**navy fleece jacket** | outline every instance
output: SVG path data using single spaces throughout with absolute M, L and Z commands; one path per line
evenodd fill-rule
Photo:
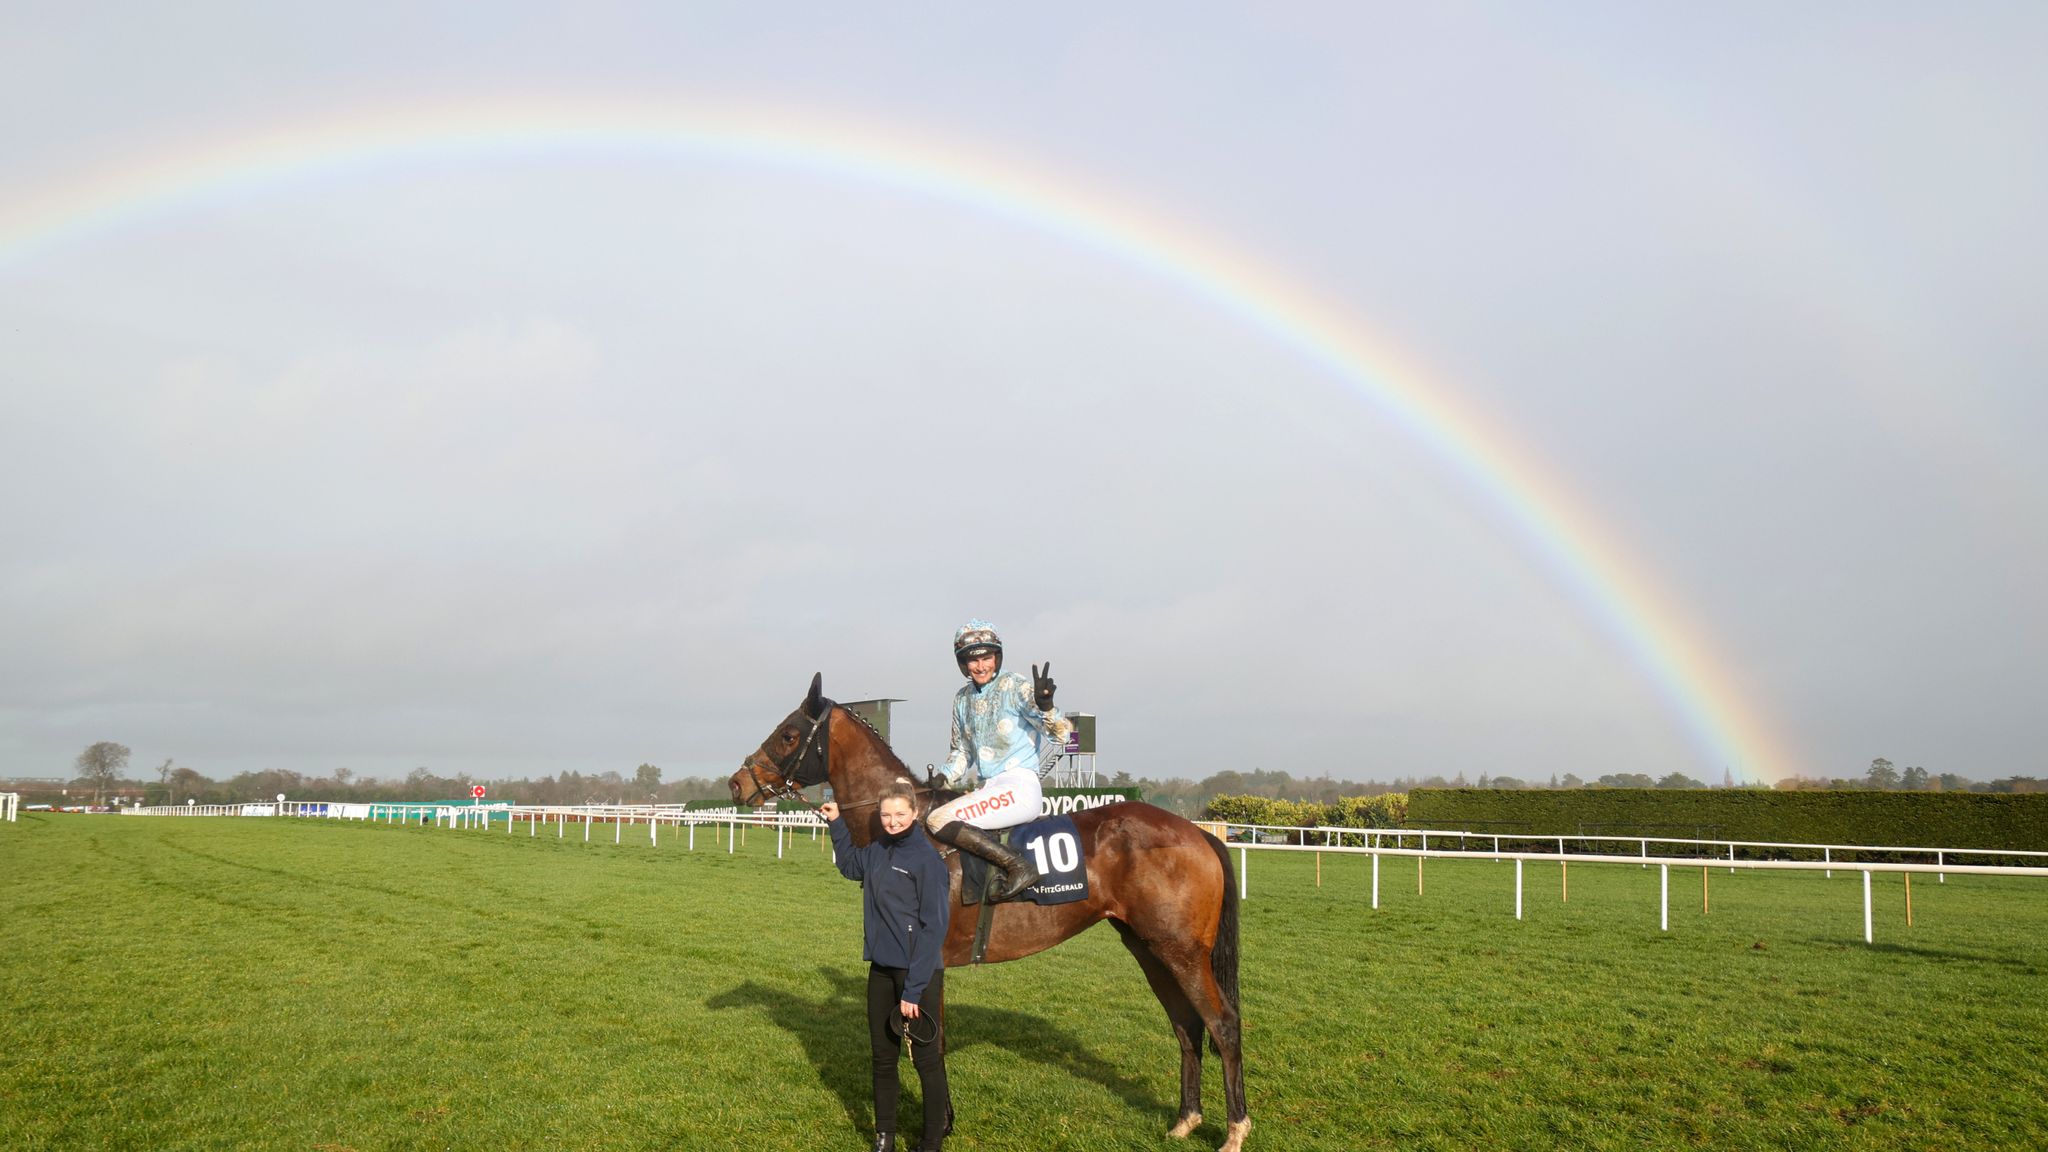
M 920 824 L 914 823 L 900 838 L 879 837 L 864 848 L 855 847 L 843 817 L 828 823 L 838 869 L 846 878 L 862 882 L 864 898 L 864 959 L 886 967 L 903 968 L 907 972 L 902 999 L 916 1005 L 940 963 L 950 908 L 949 876 L 943 862 Z

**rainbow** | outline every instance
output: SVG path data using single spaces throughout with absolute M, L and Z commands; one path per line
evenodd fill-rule
M 12 275 L 63 246 L 233 196 L 410 160 L 588 150 L 650 151 L 799 168 L 969 205 L 1145 270 L 1257 329 L 1328 372 L 1443 461 L 1492 506 L 1651 680 L 1691 737 L 1706 773 L 1719 767 L 1748 782 L 1772 779 L 1797 768 L 1728 670 L 1678 605 L 1567 485 L 1455 395 L 1293 279 L 1152 206 L 962 143 L 811 110 L 731 103 L 577 97 L 502 98 L 377 105 L 172 148 L 0 205 L 0 275 Z

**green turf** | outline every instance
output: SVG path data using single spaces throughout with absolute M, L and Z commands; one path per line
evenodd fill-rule
M 567 839 L 304 820 L 31 815 L 0 829 L 0 1145 L 10 1149 L 864 1148 L 868 1092 L 856 894 L 806 837 L 781 861 L 761 831 L 731 857 L 703 836 L 690 854 L 679 837 Z M 1419 899 L 1411 860 L 1384 863 L 1381 910 L 1370 910 L 1366 860 L 1326 856 L 1320 890 L 1308 855 L 1253 854 L 1242 947 L 1252 1148 L 2048 1148 L 2048 881 L 1959 877 L 1914 883 L 1916 926 L 1905 927 L 1900 877 L 1879 875 L 1878 945 L 1863 945 L 1858 874 L 1712 874 L 1712 915 L 1700 915 L 1698 870 L 1674 871 L 1672 931 L 1656 930 L 1657 872 L 1628 865 L 1574 867 L 1569 904 L 1559 903 L 1556 866 L 1529 865 L 1526 920 L 1512 919 L 1512 864 L 1433 860 Z M 1164 1018 L 1112 932 L 1101 927 L 1039 958 L 949 975 L 951 1067 L 962 1123 L 950 1149 L 1188 1149 L 1220 1141 L 1221 1095 L 1211 1058 L 1205 1124 L 1189 1144 L 1165 1138 L 1177 1097 L 1177 1057 Z

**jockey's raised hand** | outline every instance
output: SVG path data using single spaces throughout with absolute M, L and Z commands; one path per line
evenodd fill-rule
M 840 808 L 835 801 L 825 801 L 819 805 L 817 811 L 820 817 L 829 822 L 838 819 L 840 815 Z
M 1038 665 L 1032 665 L 1033 684 L 1035 705 L 1040 712 L 1048 712 L 1053 709 L 1056 684 L 1050 673 L 1050 664 L 1048 660 L 1041 671 Z

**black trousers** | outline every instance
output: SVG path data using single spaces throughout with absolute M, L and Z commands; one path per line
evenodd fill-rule
M 873 1064 L 873 1089 L 876 1132 L 896 1132 L 896 1115 L 900 1084 L 898 1072 L 904 1026 L 909 1025 L 912 1062 L 920 1080 L 924 1125 L 924 1141 L 929 1147 L 946 1126 L 951 1105 L 943 1054 L 943 969 L 936 970 L 919 1004 L 921 1015 L 907 1022 L 898 1012 L 907 974 L 905 969 L 871 964 L 867 984 L 867 1004 Z

